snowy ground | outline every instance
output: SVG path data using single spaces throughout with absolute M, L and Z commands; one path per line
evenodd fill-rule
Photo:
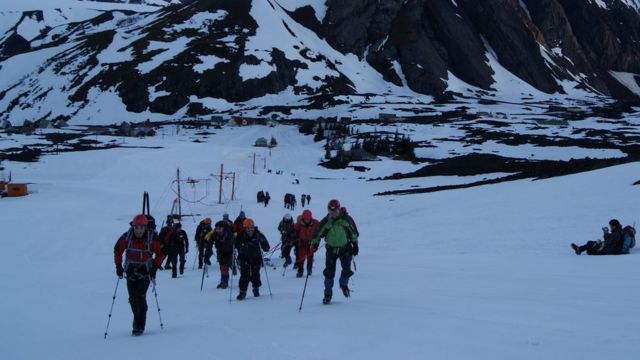
M 7 261 L 0 271 L 3 291 L 0 297 L 0 353 L 4 359 L 118 359 L 144 353 L 155 359 L 197 358 L 216 359 L 326 359 L 347 357 L 353 359 L 634 359 L 638 349 L 639 290 L 636 285 L 640 259 L 637 255 L 601 257 L 575 256 L 568 244 L 597 238 L 609 219 L 617 216 L 624 225 L 636 221 L 639 188 L 631 185 L 640 179 L 640 164 L 636 163 L 542 181 L 522 181 L 432 194 L 392 197 L 372 197 L 374 193 L 389 189 L 389 183 L 359 179 L 364 174 L 350 170 L 329 170 L 315 166 L 325 151 L 309 137 L 302 137 L 294 127 L 259 127 L 218 129 L 202 143 L 194 143 L 192 131 L 126 142 L 135 147 L 44 156 L 37 164 L 4 163 L 15 181 L 31 182 L 29 197 L 0 199 L 3 250 Z M 215 206 L 215 185 L 209 181 L 209 195 L 198 204 L 183 204 L 183 213 L 199 215 L 193 220 L 187 217 L 182 223 L 192 239 L 197 221 L 208 215 L 217 220 L 225 210 L 235 217 L 241 208 L 254 219 L 274 247 L 278 242 L 276 224 L 286 212 L 280 203 L 285 192 L 312 194 L 311 208 L 316 218 L 323 216 L 328 199 L 337 198 L 348 208 L 360 227 L 361 243 L 356 275 L 352 279 L 353 297 L 347 300 L 336 292 L 333 305 L 321 305 L 324 252 L 318 252 L 302 312 L 297 312 L 304 281 L 279 269 L 267 271 L 273 295 L 270 299 L 264 272 L 262 297 L 238 301 L 229 300 L 229 291 L 215 290 L 219 274 L 214 268 L 200 293 L 200 272 L 191 270 L 196 249 L 191 242 L 185 275 L 173 280 L 167 271 L 158 274 L 158 292 L 165 328 L 161 331 L 151 291 L 146 335 L 137 339 L 130 336 L 131 319 L 124 282 L 120 284 L 107 341 L 103 336 L 116 279 L 112 257 L 114 242 L 140 208 L 142 191 L 150 191 L 152 212 L 160 222 L 169 211 L 173 197 L 170 184 L 179 166 L 183 177 L 204 178 L 218 171 L 220 164 L 237 173 L 237 200 Z M 372 167 L 377 176 L 404 170 L 408 164 L 386 160 Z M 271 152 L 249 146 L 257 137 L 275 135 L 280 145 Z M 188 200 L 207 196 L 203 181 L 193 188 L 183 184 L 182 190 Z M 270 191 L 272 202 L 267 209 L 254 203 L 257 190 Z M 258 154 L 257 174 L 251 174 L 253 152 Z M 266 158 L 266 169 L 283 170 L 283 175 L 269 174 L 263 167 Z M 224 197 L 230 196 L 227 182 Z

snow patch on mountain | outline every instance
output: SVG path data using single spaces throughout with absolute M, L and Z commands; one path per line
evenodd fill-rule
M 182 24 L 174 26 L 171 30 L 174 32 L 181 32 L 185 30 L 190 29 L 196 30 L 202 33 L 207 34 L 207 30 L 210 25 L 216 21 L 224 19 L 228 14 L 226 11 L 221 10 L 216 12 L 201 12 L 197 13 L 192 17 L 186 21 Z M 172 34 L 169 31 L 168 34 Z
M 294 11 L 299 8 L 306 6 L 310 6 L 314 9 L 316 17 L 319 21 L 319 22 L 323 22 L 327 11 L 326 0 L 274 0 L 274 2 L 289 11 Z
M 638 82 L 640 75 L 632 73 L 624 72 L 612 71 L 608 71 L 615 79 L 626 87 L 632 92 L 640 97 L 640 86 Z
M 186 47 L 190 40 L 188 37 L 181 37 L 171 42 L 150 41 L 145 53 L 148 53 L 160 50 L 162 51 L 156 55 L 150 60 L 146 62 L 138 64 L 137 69 L 143 74 L 151 71 L 165 62 L 174 58 L 186 49 Z
M 593 3 L 594 3 L 600 7 L 605 9 L 609 9 L 610 5 L 615 2 L 619 2 L 634 9 L 638 11 L 640 11 L 640 0 L 587 0 Z
M 205 71 L 211 69 L 215 68 L 218 63 L 228 62 L 228 60 L 218 57 L 214 55 L 204 55 L 197 58 L 202 62 L 193 66 L 193 70 L 201 74 Z

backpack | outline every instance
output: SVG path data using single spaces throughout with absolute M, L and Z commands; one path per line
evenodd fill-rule
M 634 248 L 636 243 L 635 236 L 636 232 L 634 227 L 628 225 L 623 228 L 624 239 L 623 237 L 623 251 L 624 253 L 628 253 L 630 249 Z

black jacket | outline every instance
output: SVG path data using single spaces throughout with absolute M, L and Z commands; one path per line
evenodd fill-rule
M 278 226 L 278 229 L 281 234 L 281 241 L 285 244 L 291 244 L 294 242 L 296 234 L 294 227 L 293 219 L 286 221 L 288 220 L 282 219 Z
M 619 229 L 610 233 L 604 233 L 604 245 L 600 253 L 604 255 L 613 255 L 622 254 L 622 250 L 624 238 L 623 230 Z
M 234 247 L 234 237 L 232 233 L 228 228 L 224 228 L 222 234 L 218 234 L 214 229 L 211 236 L 211 240 L 215 245 L 217 253 L 228 252 L 232 252 Z
M 254 232 L 252 236 L 249 235 L 247 231 L 244 231 L 242 235 L 238 239 L 237 245 L 239 258 L 261 258 L 261 253 L 260 248 L 264 252 L 269 251 L 270 246 L 265 236 L 256 227 Z

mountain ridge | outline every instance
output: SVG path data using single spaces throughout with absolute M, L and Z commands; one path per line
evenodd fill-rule
M 314 117 L 326 108 L 341 112 L 340 105 L 367 108 L 372 97 L 386 96 L 385 102 L 411 102 L 425 104 L 462 96 L 493 99 L 511 95 L 513 101 L 558 99 L 602 101 L 609 99 L 638 99 L 634 91 L 640 72 L 640 17 L 632 1 L 530 0 L 488 0 L 480 4 L 465 0 L 414 0 L 410 1 L 328 0 L 323 14 L 321 1 L 233 1 L 200 0 L 147 13 L 116 10 L 87 12 L 48 24 L 46 12 L 22 12 L 14 27 L 0 33 L 0 73 L 7 79 L 0 81 L 0 118 L 33 120 L 42 117 L 90 120 L 110 103 L 118 116 L 139 118 L 174 117 L 243 112 L 255 115 Z M 601 16 L 602 22 L 584 22 Z

